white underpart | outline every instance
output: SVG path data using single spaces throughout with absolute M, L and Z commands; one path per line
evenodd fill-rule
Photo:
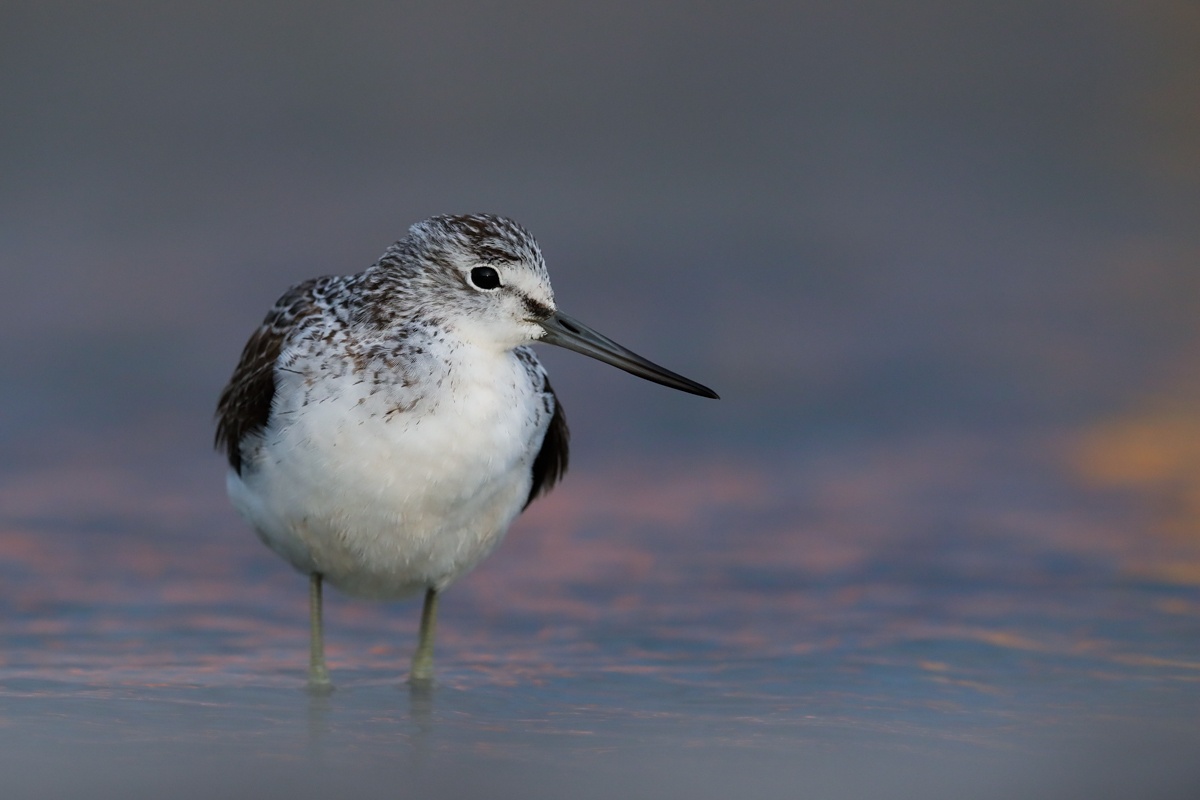
M 530 491 L 532 465 L 550 421 L 540 388 L 513 352 L 484 348 L 460 340 L 430 348 L 426 353 L 427 381 L 406 390 L 373 387 L 354 372 L 330 379 L 297 363 L 300 373 L 279 370 L 272 424 L 263 434 L 242 476 L 231 470 L 226 484 L 233 503 L 268 546 L 304 573 L 317 572 L 347 594 L 378 598 L 400 597 L 432 587 L 440 589 L 477 564 L 496 546 L 524 505 Z

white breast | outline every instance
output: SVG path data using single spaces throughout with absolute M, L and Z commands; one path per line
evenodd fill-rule
M 530 489 L 532 465 L 550 420 L 539 387 L 534 385 L 526 368 L 511 352 L 496 353 L 461 344 L 455 348 L 426 353 L 414 384 L 378 382 L 350 369 L 335 377 L 324 360 L 299 357 L 289 371 L 279 370 L 271 423 L 257 444 L 242 475 L 230 471 L 227 484 L 232 502 L 268 545 L 304 573 L 318 572 L 346 593 L 381 598 L 401 597 L 432 586 L 440 589 L 481 561 L 498 542 L 524 505 Z

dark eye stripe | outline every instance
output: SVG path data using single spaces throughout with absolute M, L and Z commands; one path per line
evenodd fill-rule
M 553 309 L 531 298 L 525 297 L 523 301 L 527 311 L 534 320 L 543 320 L 548 318 L 554 313 Z

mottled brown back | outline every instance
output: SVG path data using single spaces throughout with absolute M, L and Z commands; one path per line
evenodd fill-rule
M 231 467 L 241 475 L 242 465 L 241 445 L 245 437 L 263 429 L 268 423 L 275 391 L 275 368 L 289 332 L 295 330 L 295 321 L 319 312 L 320 308 L 314 299 L 313 289 L 321 279 L 312 279 L 290 289 L 275 305 L 244 347 L 240 360 L 218 401 L 215 446 L 225 451 Z

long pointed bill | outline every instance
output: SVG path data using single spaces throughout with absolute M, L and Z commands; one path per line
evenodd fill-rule
M 655 364 L 625 348 L 587 326 L 561 312 L 556 312 L 550 318 L 540 322 L 546 333 L 539 341 L 573 350 L 616 367 L 636 376 L 674 389 L 709 398 L 720 399 L 714 391 L 700 384 Z

